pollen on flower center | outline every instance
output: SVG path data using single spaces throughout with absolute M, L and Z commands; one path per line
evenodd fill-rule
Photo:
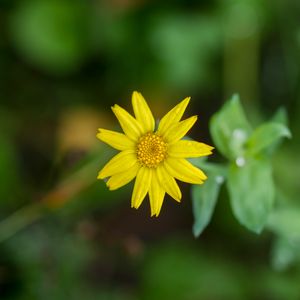
M 163 138 L 155 133 L 149 132 L 141 137 L 138 142 L 137 145 L 136 151 L 138 160 L 141 164 L 150 168 L 155 168 L 166 158 L 167 150 L 167 145 L 164 141 Z

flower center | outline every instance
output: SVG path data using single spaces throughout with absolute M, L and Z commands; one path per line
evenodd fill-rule
M 141 137 L 138 142 L 137 147 L 137 157 L 139 161 L 141 164 L 150 168 L 155 168 L 166 158 L 167 152 L 167 145 L 162 138 L 162 137 L 154 133 L 149 132 Z

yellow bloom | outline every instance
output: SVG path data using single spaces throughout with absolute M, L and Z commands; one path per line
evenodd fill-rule
M 165 194 L 166 193 L 179 202 L 182 195 L 175 179 L 193 184 L 202 184 L 207 177 L 202 171 L 191 164 L 186 158 L 206 156 L 211 154 L 213 147 L 195 141 L 181 140 L 195 123 L 198 116 L 193 116 L 187 119 L 180 121 L 189 102 L 189 97 L 185 99 L 166 114 L 159 123 L 157 130 L 155 128 L 155 120 L 145 100 L 141 94 L 137 92 L 133 92 L 132 97 L 132 102 L 135 118 L 118 105 L 114 105 L 112 109 L 120 124 L 125 134 L 103 129 L 99 129 L 98 138 L 114 148 L 121 151 L 108 162 L 99 173 L 98 179 L 103 179 L 108 178 L 106 184 L 110 190 L 115 190 L 125 185 L 136 177 L 131 202 L 131 207 L 138 209 L 147 193 L 149 194 L 151 212 L 151 216 L 155 215 L 159 215 Z

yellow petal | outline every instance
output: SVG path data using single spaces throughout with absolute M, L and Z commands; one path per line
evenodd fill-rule
M 138 172 L 136 178 L 132 196 L 131 203 L 131 207 L 138 209 L 146 195 L 149 190 L 151 182 L 152 174 L 152 169 L 145 167 L 141 167 Z
M 156 168 L 156 170 L 157 174 L 159 182 L 159 183 L 164 190 L 173 198 L 177 201 L 180 202 L 181 198 L 181 192 L 175 180 L 166 170 L 163 165 L 161 165 Z
M 165 192 L 159 183 L 155 169 L 152 174 L 152 178 L 150 187 L 149 191 L 149 195 L 151 212 L 151 216 L 155 216 L 154 215 L 158 216 L 160 212 L 163 202 L 165 194 Z
M 214 148 L 210 146 L 200 142 L 184 140 L 180 140 L 173 144 L 171 144 L 168 148 L 168 152 L 169 156 L 179 158 L 193 157 L 197 157 L 206 156 L 212 154 L 212 149 L 215 149 Z
M 143 131 L 142 127 L 138 121 L 134 118 L 125 110 L 119 106 L 115 104 L 112 108 L 112 109 L 120 124 L 124 132 L 131 140 L 136 141 L 137 141 L 140 136 L 142 135 Z
M 99 179 L 103 179 L 109 177 L 118 173 L 123 172 L 127 170 L 133 166 L 137 161 L 136 155 L 135 154 L 133 150 L 124 150 L 113 157 L 103 168 L 99 173 L 97 178 Z
M 178 123 L 176 123 L 169 128 L 164 134 L 163 136 L 166 141 L 171 144 L 176 142 L 186 135 L 186 134 L 194 124 L 197 120 L 197 116 L 193 116 L 191 117 Z
M 97 134 L 97 138 L 116 149 L 119 150 L 133 149 L 134 147 L 134 142 L 131 140 L 125 135 L 121 133 L 104 129 L 100 128 L 99 129 L 99 133 Z
M 171 126 L 175 123 L 179 122 L 179 121 L 183 115 L 186 108 L 190 100 L 190 97 L 187 97 L 166 114 L 161 120 L 159 124 L 158 131 L 159 133 L 163 135 L 169 128 Z
M 206 181 L 207 177 L 200 169 L 199 169 L 195 167 L 185 159 L 181 158 L 170 158 L 166 159 L 165 164 L 167 171 L 174 177 L 179 180 L 193 184 L 202 184 L 205 179 Z
M 139 121 L 143 128 L 143 133 L 151 132 L 154 131 L 155 121 L 151 111 L 147 103 L 141 93 L 134 91 L 132 95 L 132 104 L 135 116 L 138 121 Z
M 136 163 L 126 171 L 119 173 L 116 174 L 110 177 L 106 184 L 108 185 L 109 190 L 115 190 L 127 184 L 136 177 L 137 173 L 140 168 L 140 164 L 138 163 Z

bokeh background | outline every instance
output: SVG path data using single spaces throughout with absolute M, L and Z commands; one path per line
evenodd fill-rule
M 191 133 L 192 138 L 212 144 L 209 132 L 209 119 L 233 93 L 239 93 L 248 118 L 255 124 L 267 119 L 282 105 L 287 110 L 294 139 L 285 143 L 274 159 L 274 177 L 290 203 L 298 204 L 300 169 L 299 155 L 300 97 L 300 2 L 295 0 L 176 0 L 172 1 L 124 0 L 0 0 L 0 218 L 0 299 L 32 300 L 37 299 L 109 299 L 113 300 L 150 299 L 300 299 L 300 262 L 283 265 L 273 260 L 273 235 L 265 230 L 261 235 L 250 233 L 235 220 L 230 209 L 226 189 L 222 191 L 212 222 L 198 240 L 192 235 L 193 216 L 189 185 L 181 184 L 184 196 L 181 205 L 167 197 L 159 218 L 151 218 L 148 201 L 137 211 L 130 208 L 131 185 L 114 192 L 108 192 L 104 182 L 96 181 L 97 172 L 115 152 L 95 138 L 98 127 L 119 129 L 110 108 L 115 102 L 130 110 L 130 98 L 133 90 L 141 91 L 158 118 L 186 96 L 193 96 L 186 115 L 199 114 L 199 120 Z M 220 155 L 216 152 L 211 161 L 222 161 Z M 283 256 L 283 262 L 288 261 L 291 254 L 287 251 Z

